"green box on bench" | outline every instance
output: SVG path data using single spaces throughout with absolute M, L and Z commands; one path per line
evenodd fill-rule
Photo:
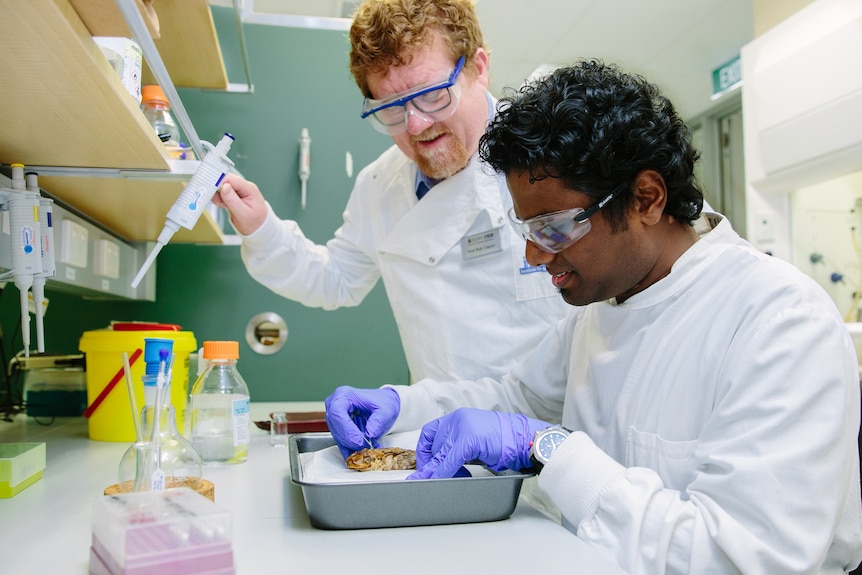
M 41 479 L 46 465 L 46 444 L 42 442 L 37 443 L 0 443 L 0 498 L 11 498 L 30 485 Z

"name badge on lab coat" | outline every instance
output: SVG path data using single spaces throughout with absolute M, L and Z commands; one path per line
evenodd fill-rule
M 490 254 L 502 251 L 501 227 L 465 237 L 461 239 L 462 257 L 465 261 L 472 260 Z

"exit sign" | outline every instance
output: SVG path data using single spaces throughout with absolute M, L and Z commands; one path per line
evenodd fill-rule
M 742 74 L 740 57 L 738 56 L 712 71 L 712 99 L 716 99 L 728 92 L 734 89 L 742 84 Z

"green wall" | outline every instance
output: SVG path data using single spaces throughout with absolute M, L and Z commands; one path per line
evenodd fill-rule
M 250 278 L 241 263 L 239 246 L 167 245 L 157 257 L 157 302 L 95 301 L 47 289 L 51 301 L 45 321 L 48 352 L 75 353 L 82 332 L 103 327 L 112 319 L 173 322 L 194 333 L 199 344 L 208 339 L 240 340 L 240 358 L 238 366 L 249 385 L 253 401 L 322 401 L 338 384 L 373 387 L 386 383 L 408 383 L 408 372 L 395 325 L 382 285 L 378 285 L 359 307 L 327 311 L 305 307 L 274 294 Z M 358 118 L 362 99 L 347 70 L 348 43 L 345 32 L 253 25 L 244 25 L 254 87 L 253 95 L 184 89 L 178 90 L 200 138 L 216 144 L 223 132 L 231 132 L 236 139 L 229 155 L 245 177 L 257 183 L 278 216 L 297 220 L 308 237 L 319 244 L 329 239 L 338 226 L 357 171 L 391 145 L 390 139 L 377 133 Z M 249 318 L 268 310 L 283 316 L 290 331 L 284 348 L 273 356 L 262 356 L 252 352 L 243 339 Z M 244 82 L 231 10 L 213 8 L 231 82 Z M 18 292 L 11 284 L 0 296 L 0 313 L 7 356 L 20 348 L 20 332 L 13 338 L 18 320 Z M 300 185 L 298 177 L 298 140 L 302 127 L 308 128 L 311 138 L 311 172 L 306 210 L 300 209 Z M 354 177 L 348 177 L 344 167 L 347 150 L 353 155 Z

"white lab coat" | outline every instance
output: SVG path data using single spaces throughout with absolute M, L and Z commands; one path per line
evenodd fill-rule
M 563 443 L 539 476 L 538 485 L 560 509 L 564 523 L 583 540 L 613 556 L 622 568 L 637 574 L 745 573 L 750 574 L 817 573 L 838 574 L 862 561 L 862 515 L 857 447 L 860 399 L 858 370 L 852 341 L 837 309 L 822 289 L 790 264 L 761 253 L 739 237 L 724 219 L 675 262 L 670 275 L 620 304 L 608 301 L 572 309 L 570 314 L 521 366 L 500 382 L 488 379 L 468 384 L 420 382 L 409 388 L 397 387 L 403 406 L 394 431 L 411 428 L 463 405 L 525 413 L 551 422 L 558 418 L 575 433 Z
M 307 240 L 295 222 L 279 220 L 270 209 L 265 224 L 251 235 L 243 237 L 242 256 L 250 275 L 274 292 L 311 307 L 329 309 L 358 305 L 381 277 L 393 311 L 412 378 L 474 379 L 490 374 L 499 377 L 525 356 L 568 309 L 543 269 L 529 267 L 524 259 L 525 242 L 510 227 L 506 212 L 512 204 L 504 178 L 494 174 L 474 156 L 467 168 L 435 185 L 420 202 L 415 196 L 416 166 L 395 145 L 359 173 L 343 216 L 345 221 L 325 247 Z M 496 234 L 501 251 L 470 259 L 463 258 L 461 241 L 484 232 Z M 494 238 L 481 245 L 493 249 Z

